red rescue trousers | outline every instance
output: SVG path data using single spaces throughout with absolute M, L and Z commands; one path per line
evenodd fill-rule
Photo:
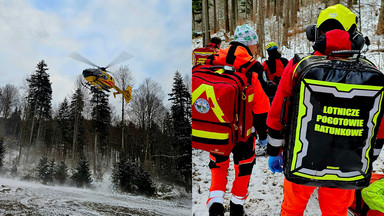
M 318 192 L 318 199 L 321 211 L 323 216 L 347 216 L 348 207 L 351 205 L 354 199 L 354 190 L 350 189 L 341 189 L 335 188 L 319 187 Z M 308 201 L 310 197 L 313 192 L 317 187 L 296 184 L 284 179 L 284 200 L 281 207 L 282 209 L 281 216 L 287 216 L 285 215 L 294 216 L 302 216 L 305 209 Z
M 232 151 L 234 161 L 235 175 L 235 179 L 233 183 L 231 192 L 233 196 L 245 199 L 248 194 L 248 188 L 249 182 L 251 175 L 253 166 L 255 163 L 255 159 L 254 138 L 252 135 L 247 142 L 241 142 L 237 144 Z M 223 156 L 214 154 L 210 154 L 210 161 L 209 165 L 211 172 L 211 185 L 209 191 L 222 191 L 224 195 L 226 190 L 228 169 L 230 161 L 229 156 Z M 206 203 L 208 204 L 210 200 Z

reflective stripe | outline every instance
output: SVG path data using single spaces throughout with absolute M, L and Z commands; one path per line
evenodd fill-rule
M 209 196 L 209 198 L 216 197 L 224 197 L 225 192 L 223 191 L 218 190 L 216 191 L 210 191 Z
M 216 158 L 211 154 L 209 154 L 209 158 L 214 162 L 216 162 Z
M 247 195 L 243 197 L 232 195 L 231 200 L 234 204 L 243 205 L 244 205 L 245 201 L 248 196 L 249 195 Z
M 248 97 L 248 103 L 253 101 L 254 95 L 255 94 L 250 94 Z
M 194 104 L 197 99 L 205 92 L 207 97 L 207 101 L 211 100 L 213 105 L 212 110 L 220 122 L 225 123 L 227 122 L 225 121 L 223 117 L 225 116 L 217 101 L 215 93 L 213 86 L 205 84 L 202 84 L 192 92 L 192 104 Z
M 381 149 L 374 148 L 373 151 L 373 156 L 378 156 L 380 154 L 381 150 Z
M 206 138 L 211 139 L 224 140 L 229 138 L 229 133 L 222 133 L 212 132 L 200 130 L 192 129 L 192 136 Z
M 215 203 L 219 203 L 223 204 L 224 200 L 224 196 L 225 192 L 223 191 L 212 191 L 209 193 L 209 197 L 207 201 L 208 210 L 212 204 Z
M 244 160 L 239 161 L 239 165 L 251 163 L 254 161 L 255 157 L 255 156 L 254 154 L 251 158 Z
M 268 135 L 268 142 L 271 146 L 275 147 L 279 147 L 283 145 L 284 140 L 282 139 L 277 139 L 273 138 Z
M 251 128 L 247 130 L 247 136 L 249 136 L 251 134 L 252 130 L 252 128 Z

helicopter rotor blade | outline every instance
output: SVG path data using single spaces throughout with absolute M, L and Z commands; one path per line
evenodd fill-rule
M 112 62 L 105 67 L 106 68 L 107 68 L 120 63 L 128 60 L 134 57 L 133 56 L 133 55 L 130 54 L 126 52 L 121 52 Z
M 95 67 L 100 68 L 100 67 L 89 60 L 78 53 L 76 52 L 73 52 L 67 56 L 70 57 L 81 62 L 88 64 Z

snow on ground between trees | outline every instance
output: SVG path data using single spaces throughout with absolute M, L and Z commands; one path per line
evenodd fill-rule
M 71 187 L 57 186 L 49 186 L 38 183 L 21 181 L 7 178 L 0 178 L 0 215 L 4 214 L 23 215 L 80 215 L 84 216 L 97 215 L 135 215 L 144 216 L 167 215 L 175 216 L 186 215 L 190 215 L 190 199 L 180 199 L 178 202 L 153 199 L 142 196 L 135 196 L 124 194 L 112 193 L 101 190 L 84 189 Z

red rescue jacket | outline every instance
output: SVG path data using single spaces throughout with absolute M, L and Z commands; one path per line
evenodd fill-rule
M 250 83 L 253 87 L 255 94 L 253 109 L 253 114 L 259 114 L 268 112 L 270 107 L 269 100 L 262 87 L 259 81 L 258 73 L 262 73 L 263 69 L 260 63 L 254 59 L 251 52 L 248 47 L 238 42 L 231 42 L 229 46 L 225 49 L 221 49 L 218 53 L 207 58 L 206 64 L 217 65 L 226 65 L 233 66 L 238 71 L 245 74 L 248 78 L 248 80 L 252 80 L 252 83 Z
M 269 59 L 263 62 L 263 67 L 266 74 L 266 77 L 268 81 L 272 81 L 278 84 L 283 72 L 285 67 L 288 63 L 288 60 L 284 58 L 280 58 L 276 59 Z
M 217 54 L 207 57 L 206 64 L 217 65 L 227 65 L 235 67 L 236 70 L 246 75 L 248 79 L 248 83 L 251 84 L 254 90 L 253 106 L 252 109 L 254 116 L 254 122 L 253 126 L 255 127 L 259 134 L 266 133 L 266 124 L 265 117 L 268 111 L 269 111 L 270 105 L 268 96 L 265 93 L 259 81 L 260 77 L 257 74 L 262 74 L 263 70 L 262 66 L 259 62 L 254 59 L 251 52 L 248 47 L 240 43 L 236 42 L 231 42 L 229 46 L 225 49 L 221 49 Z M 263 119 L 265 120 L 258 120 Z
M 267 121 L 267 125 L 269 128 L 269 136 L 270 138 L 268 148 L 268 152 L 271 156 L 275 156 L 280 153 L 283 142 L 283 138 L 280 132 L 282 131 L 284 127 L 280 121 L 280 117 L 282 109 L 283 99 L 291 96 L 292 80 L 293 73 L 296 66 L 298 62 L 295 62 L 294 59 L 291 59 L 283 72 L 282 77 L 275 96 L 268 114 Z M 315 50 L 314 55 L 329 55 L 332 51 L 343 50 L 351 50 L 351 42 L 349 38 L 350 37 L 348 32 L 341 30 L 336 29 L 325 33 L 325 37 L 322 38 L 322 40 L 316 41 L 315 45 L 313 46 Z M 378 142 L 383 142 L 378 139 L 384 139 L 384 121 L 381 121 L 380 129 L 377 136 Z

